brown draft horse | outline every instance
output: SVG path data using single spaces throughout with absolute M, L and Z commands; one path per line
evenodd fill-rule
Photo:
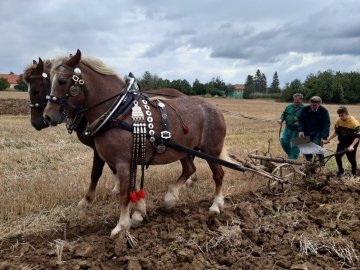
M 39 131 L 50 126 L 44 121 L 43 114 L 44 110 L 47 103 L 46 96 L 50 94 L 51 86 L 50 76 L 51 62 L 50 60 L 43 61 L 40 57 L 37 63 L 34 59 L 32 64 L 25 68 L 24 73 L 24 81 L 28 84 L 29 88 L 30 104 L 29 103 L 30 111 L 30 120 L 33 127 Z M 79 203 L 80 206 L 87 206 L 94 200 L 97 183 L 102 174 L 105 162 L 100 158 L 95 147 L 94 137 L 84 136 L 84 130 L 88 121 L 84 118 L 75 131 L 78 138 L 82 143 L 92 148 L 94 152 L 93 155 L 93 160 L 90 185 L 83 199 Z M 145 91 L 149 96 L 164 95 L 169 98 L 173 98 L 186 95 L 175 89 L 169 88 L 164 88 L 162 89 Z M 119 194 L 119 180 L 114 179 L 115 184 L 112 193 Z M 114 174 L 116 177 L 116 171 L 114 168 L 110 167 Z
M 51 79 L 52 83 L 51 92 L 51 97 L 60 100 L 66 100 L 68 107 L 82 106 L 84 108 L 92 108 L 84 113 L 90 124 L 95 121 L 107 111 L 112 104 L 112 101 L 98 104 L 103 100 L 116 94 L 119 88 L 123 89 L 124 81 L 118 77 L 115 72 L 106 67 L 102 62 L 93 58 L 81 58 L 80 50 L 71 58 L 60 58 L 54 61 L 51 71 Z M 168 108 L 168 117 L 172 135 L 171 140 L 177 143 L 193 149 L 198 149 L 204 153 L 217 157 L 222 156 L 226 127 L 222 113 L 216 108 L 201 98 L 195 97 L 182 97 L 165 101 Z M 132 149 L 132 133 L 118 128 L 113 128 L 94 136 L 96 149 L 103 160 L 108 164 L 116 169 L 120 184 L 120 217 L 117 225 L 111 232 L 112 237 L 116 235 L 121 231 L 129 229 L 133 219 L 141 221 L 146 212 L 146 208 L 144 198 L 134 204 L 135 211 L 130 220 L 130 185 L 129 181 Z M 180 188 L 185 182 L 196 170 L 192 157 L 187 154 L 168 148 L 164 153 L 155 155 L 151 162 L 152 165 L 168 164 L 180 160 L 183 170 L 175 185 L 170 186 L 165 197 L 165 204 L 172 207 L 176 202 Z M 224 204 L 224 198 L 222 192 L 222 186 L 224 171 L 220 165 L 208 162 L 213 174 L 216 187 L 215 196 L 209 212 L 219 213 Z M 61 105 L 49 102 L 44 111 L 44 117 L 48 123 L 54 126 L 58 124 L 61 119 Z M 79 68 L 81 72 L 81 79 L 85 82 L 80 88 L 80 92 L 75 96 L 70 95 L 70 88 L 75 84 L 73 77 L 75 68 Z M 162 125 L 159 111 L 153 109 L 154 127 L 155 134 L 160 134 Z M 188 124 L 190 132 L 185 135 L 178 115 Z M 151 157 L 153 150 L 153 145 L 147 140 L 146 151 L 146 157 Z M 132 124 L 131 116 L 127 115 L 123 121 Z M 99 105 L 94 107 L 94 103 Z

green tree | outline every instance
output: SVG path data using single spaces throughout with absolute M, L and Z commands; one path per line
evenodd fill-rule
M 243 98 L 246 99 L 251 98 L 251 94 L 253 94 L 255 90 L 254 82 L 253 77 L 254 76 L 248 75 L 247 78 L 245 85 L 244 91 L 243 94 Z
M 264 73 L 261 74 L 260 87 L 260 92 L 263 93 L 267 92 L 267 79 Z
M 152 75 L 149 71 L 145 71 L 143 75 L 139 81 L 139 83 L 142 89 L 144 90 L 153 89 L 165 88 L 169 88 L 171 87 L 171 83 L 169 80 L 160 78 L 160 77 L 156 75 Z
M 197 79 L 195 79 L 195 82 L 194 80 L 192 88 L 193 94 L 198 95 L 202 95 L 206 94 L 206 89 L 204 84 L 200 83 L 201 82 Z
M 259 69 L 258 69 L 255 74 L 253 78 L 254 90 L 254 92 L 261 92 L 262 85 L 261 80 L 262 80 L 261 77 L 261 73 Z
M 7 79 L 3 78 L 0 78 L 0 91 L 5 90 L 10 87 L 10 85 Z
M 316 92 L 318 88 L 318 80 L 316 75 L 312 73 L 306 77 L 306 78 L 304 82 L 304 99 L 309 100 L 312 96 L 316 95 Z
M 188 81 L 186 80 L 176 79 L 178 80 L 173 80 L 171 83 L 171 87 L 176 89 L 180 91 L 185 94 L 191 94 L 192 90 L 192 88 Z
M 287 83 L 286 84 L 283 91 L 281 93 L 280 99 L 284 101 L 292 101 L 293 99 L 293 95 L 296 93 L 304 93 L 304 87 L 300 80 L 298 79 L 296 79 L 290 83 L 291 84 Z
M 203 85 L 203 90 L 200 92 L 203 94 L 210 93 L 208 94 L 222 96 L 226 96 L 227 93 L 231 93 L 231 91 L 234 91 L 232 87 L 233 86 L 230 86 L 226 85 L 224 81 L 219 78 L 221 77 L 215 77 L 217 78 L 212 78 L 212 80 L 210 82 L 206 83 Z
M 13 87 L 16 89 L 20 91 L 27 91 L 28 87 L 26 83 L 23 80 L 23 75 L 22 73 L 19 77 L 18 81 L 17 79 L 17 84 Z
M 264 73 L 261 73 L 259 69 L 258 69 L 255 74 L 253 78 L 254 86 L 254 92 L 263 93 L 265 93 L 267 90 L 267 79 Z
M 280 86 L 279 88 L 280 83 L 279 82 L 278 74 L 276 71 L 273 76 L 273 78 L 272 82 L 270 86 L 270 91 L 268 92 L 273 93 L 279 93 L 280 91 Z
M 337 81 L 342 85 L 343 89 L 344 97 L 344 101 L 347 103 L 359 103 L 360 101 L 360 73 L 358 72 L 343 73 L 337 72 L 335 76 Z

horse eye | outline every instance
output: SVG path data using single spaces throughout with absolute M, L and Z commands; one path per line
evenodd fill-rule
M 64 79 L 59 79 L 58 81 L 60 85 L 62 85 L 66 84 L 67 81 Z

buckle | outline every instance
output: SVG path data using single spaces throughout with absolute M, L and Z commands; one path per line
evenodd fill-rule
M 159 134 L 161 134 L 161 138 L 164 139 L 170 139 L 171 137 L 171 132 L 167 131 L 163 131 Z

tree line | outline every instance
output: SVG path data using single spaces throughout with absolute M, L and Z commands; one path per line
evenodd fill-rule
M 303 94 L 306 101 L 312 96 L 317 95 L 321 97 L 324 102 L 337 103 L 360 103 L 360 72 L 335 72 L 331 70 L 324 71 L 313 74 L 309 74 L 303 82 L 297 78 L 287 84 L 281 89 L 280 86 L 278 72 L 274 73 L 270 86 L 268 88 L 266 75 L 258 69 L 254 75 L 248 75 L 246 79 L 243 98 L 274 98 L 281 101 L 291 101 L 293 94 L 299 92 Z M 235 89 L 233 85 L 225 83 L 220 77 L 212 78 L 211 82 L 201 83 L 197 78 L 191 85 L 186 79 L 167 80 L 146 71 L 138 80 L 140 85 L 143 90 L 149 89 L 170 88 L 174 88 L 188 95 L 209 95 L 214 96 L 229 97 L 233 96 Z M 14 89 L 21 91 L 27 91 L 27 86 L 23 81 L 21 74 Z M 4 90 L 10 87 L 9 82 L 4 78 L 0 78 L 0 90 Z
M 230 84 L 226 84 L 220 77 L 212 78 L 211 82 L 201 83 L 197 78 L 191 85 L 187 80 L 183 79 L 172 80 L 164 79 L 156 75 L 151 74 L 148 70 L 143 75 L 138 81 L 139 84 L 143 90 L 165 88 L 174 88 L 188 95 L 204 95 L 208 94 L 214 96 L 229 96 L 235 91 L 234 86 Z
M 263 73 L 258 69 L 255 74 L 254 76 L 250 75 L 248 75 L 245 83 L 245 86 L 243 94 L 243 98 L 247 99 L 248 98 L 266 97 L 270 97 L 278 95 L 281 92 L 278 74 L 277 72 L 274 73 L 272 81 L 270 87 L 267 87 L 267 79 L 264 73 Z M 276 95 L 271 95 L 274 94 Z
M 316 74 L 309 74 L 303 82 L 297 78 L 291 82 L 286 84 L 281 93 L 280 98 L 283 101 L 291 101 L 293 93 L 299 92 L 303 94 L 305 100 L 309 100 L 311 96 L 317 95 L 321 97 L 324 102 L 343 104 L 348 103 L 360 103 L 360 72 L 335 72 L 331 70 L 327 70 Z

